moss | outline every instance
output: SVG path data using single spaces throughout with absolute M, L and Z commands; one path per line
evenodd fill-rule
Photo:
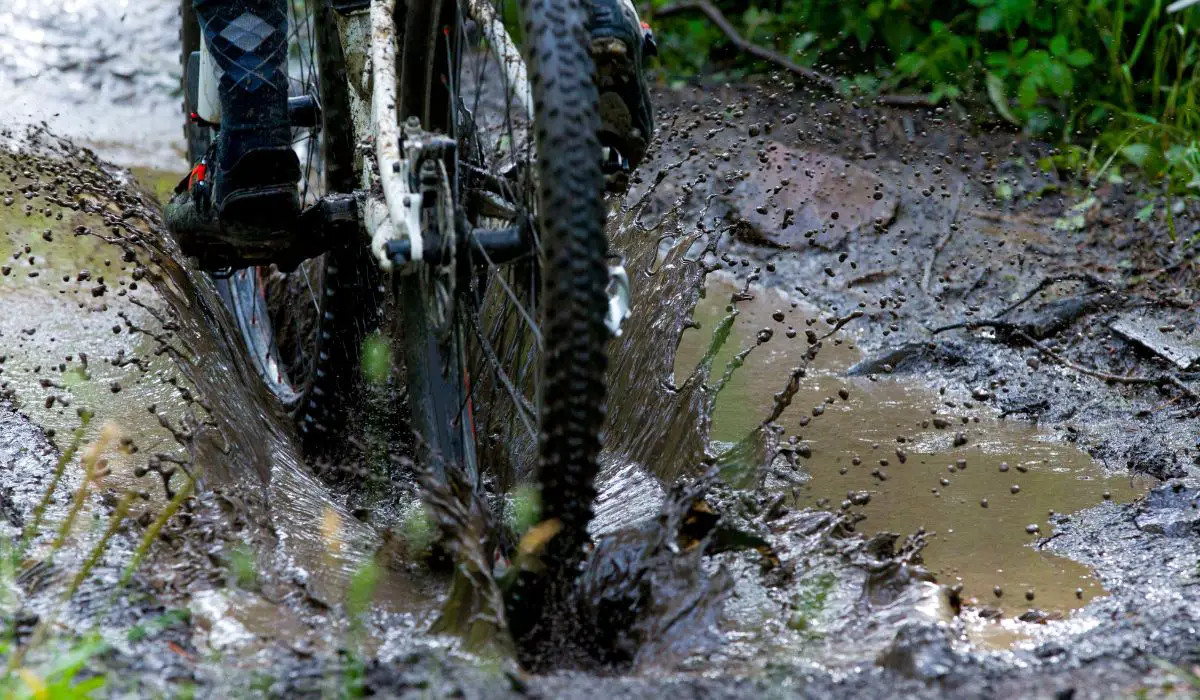
M 368 383 L 378 386 L 385 383 L 392 369 L 390 348 L 386 339 L 379 333 L 374 333 L 366 338 L 363 342 L 361 368 L 364 378 Z
M 423 503 L 417 502 L 405 512 L 400 525 L 400 531 L 405 541 L 408 554 L 412 557 L 419 558 L 429 554 L 438 536 L 437 529 L 433 520 Z
M 814 623 L 822 614 L 826 607 L 829 595 L 836 583 L 836 577 L 831 573 L 823 573 L 802 580 L 792 601 L 792 612 L 788 621 L 788 626 L 794 630 L 816 635 L 812 630 Z

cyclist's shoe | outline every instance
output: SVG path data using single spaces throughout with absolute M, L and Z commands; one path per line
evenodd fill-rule
M 198 258 L 202 269 L 213 270 L 277 263 L 282 269 L 290 269 L 308 256 L 310 251 L 300 250 L 296 225 L 300 212 L 297 184 L 300 174 L 298 158 L 290 147 L 252 149 L 242 155 L 228 172 L 219 168 L 213 151 L 193 167 L 191 173 L 180 182 L 164 211 L 165 225 L 176 237 L 184 254 Z
M 312 251 L 298 250 L 307 246 L 297 242 L 296 222 L 301 209 L 296 185 L 300 178 L 299 160 L 291 145 L 292 133 L 288 110 L 287 40 L 288 34 L 288 3 L 276 0 L 192 0 L 211 57 L 219 69 L 220 124 L 211 149 L 179 186 L 164 213 L 167 226 L 177 237 L 185 254 L 197 256 L 206 270 L 276 263 L 283 267 L 293 266 Z
M 597 81 L 600 92 L 601 142 L 606 149 L 605 170 L 611 184 L 622 185 L 621 180 L 627 180 L 629 171 L 636 167 L 645 156 L 653 131 L 653 114 L 643 71 L 643 60 L 657 51 L 648 26 L 641 23 L 631 0 L 592 0 L 589 15 L 589 28 L 591 39 L 591 51 L 597 70 Z

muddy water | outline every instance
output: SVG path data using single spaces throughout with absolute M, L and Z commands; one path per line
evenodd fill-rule
M 220 488 L 229 513 L 214 514 L 217 540 L 232 536 L 258 542 L 256 564 L 263 575 L 301 586 L 308 597 L 330 607 L 344 602 L 349 582 L 379 547 L 379 535 L 347 512 L 301 463 L 285 420 L 252 377 L 245 354 L 235 342 L 210 280 L 179 266 L 172 242 L 162 239 L 153 202 L 129 191 L 127 180 L 45 134 L 33 136 L 36 145 L 0 149 L 0 371 L 0 405 L 65 450 L 85 408 L 96 416 L 82 439 L 90 443 L 106 425 L 129 449 L 104 452 L 112 475 L 98 481 L 87 512 L 98 518 L 78 518 L 81 531 L 107 516 L 103 501 L 130 489 L 147 493 L 150 501 L 134 506 L 156 514 L 164 500 L 155 474 L 136 476 L 154 460 L 178 461 L 200 480 L 200 494 Z M 212 596 L 177 601 L 209 623 L 195 641 L 217 650 L 255 638 L 277 640 L 291 635 L 262 621 L 291 614 L 277 603 L 255 595 L 241 595 L 218 605 Z M 385 630 L 413 630 L 435 606 L 438 586 L 421 572 L 391 571 L 376 589 Z M 5 459 L 1 488 L 18 486 L 23 508 L 40 498 L 49 480 L 40 462 L 19 473 Z M 63 508 L 82 479 L 80 463 L 71 461 L 56 497 Z M 198 568 L 205 579 L 221 572 L 219 546 Z M 328 625 L 315 625 L 307 638 L 323 643 L 333 631 Z M 59 564 L 87 553 L 82 535 L 80 546 L 58 556 Z M 174 561 L 164 571 L 193 566 Z M 58 524 L 62 514 L 51 510 L 49 522 Z M 183 478 L 177 471 L 172 483 L 179 489 Z
M 173 460 L 186 460 L 187 452 L 159 422 L 159 414 L 179 427 L 190 385 L 182 384 L 168 354 L 157 351 L 164 330 L 156 314 L 162 308 L 140 264 L 123 259 L 123 250 L 91 235 L 75 235 L 76 226 L 96 223 L 85 215 L 60 207 L 24 209 L 27 200 L 19 193 L 0 208 L 0 310 L 0 353 L 5 359 L 0 368 L 0 395 L 6 395 L 62 449 L 71 443 L 72 432 L 81 424 L 79 410 L 91 411 L 95 417 L 81 439 L 88 444 L 105 432 L 115 439 L 102 455 L 111 470 L 103 486 L 114 494 L 129 489 L 145 492 L 152 501 L 134 507 L 134 512 L 161 502 L 163 490 L 135 473 L 154 454 Z M 4 158 L 4 164 L 18 166 L 0 175 L 0 190 L 27 187 L 32 179 L 17 173 L 29 164 Z M 156 406 L 157 414 L 149 413 L 148 406 Z
M 941 583 L 962 583 L 963 598 L 1015 618 L 1031 609 L 1064 614 L 1105 592 L 1086 566 L 1038 550 L 1036 540 L 1051 533 L 1050 513 L 1072 513 L 1110 498 L 1118 503 L 1132 501 L 1147 485 L 1110 475 L 1077 447 L 1024 421 L 996 419 L 987 407 L 945 401 L 936 389 L 915 381 L 889 377 L 844 377 L 844 371 L 860 358 L 852 326 L 825 342 L 791 408 L 779 423 L 812 449 L 812 458 L 800 462 L 803 471 L 789 484 L 796 505 L 838 508 L 845 500 L 870 495 L 868 504 L 844 504 L 865 517 L 859 530 L 910 533 L 922 528 L 931 535 L 924 559 Z M 752 286 L 753 299 L 738 302 L 735 338 L 720 352 L 717 367 L 766 329 L 776 332 L 772 340 L 756 349 L 718 397 L 713 420 L 714 439 L 731 443 L 744 437 L 766 414 L 789 369 L 799 363 L 806 348 L 805 330 L 827 333 L 829 314 L 804 303 L 802 296 Z M 710 275 L 705 296 L 694 311 L 700 328 L 685 332 L 676 360 L 676 377 L 686 376 L 703 354 L 711 330 L 727 313 L 731 296 L 742 287 L 731 275 Z M 983 627 L 979 637 L 1006 640 L 1009 633 Z M 785 337 L 788 325 L 798 330 L 795 339 Z M 1027 533 L 1028 526 L 1037 526 L 1038 534 Z M 782 311 L 783 322 L 772 317 Z

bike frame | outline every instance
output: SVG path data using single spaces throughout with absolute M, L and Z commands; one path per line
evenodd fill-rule
M 351 86 L 371 86 L 370 92 L 349 89 L 350 109 L 361 172 L 361 190 L 355 193 L 359 218 L 370 241 L 371 250 L 382 270 L 409 274 L 432 262 L 444 265 L 452 261 L 430 259 L 431 242 L 422 223 L 423 200 L 418 169 L 424 157 L 442 153 L 457 146 L 449 136 L 425 131 L 415 118 L 400 124 L 397 67 L 398 51 L 395 14 L 396 0 L 364 0 L 336 10 L 338 30 L 346 60 Z M 519 50 L 489 0 L 460 0 L 464 13 L 477 24 L 502 67 L 511 98 L 533 119 L 533 102 L 526 66 Z M 207 42 L 201 42 L 200 72 L 197 90 L 198 114 L 205 122 L 220 123 L 217 66 L 208 53 Z M 620 335 L 622 322 L 630 315 L 630 282 L 622 264 L 610 265 L 610 288 L 607 324 L 614 335 Z M 457 235 L 452 202 L 438 213 L 437 230 Z M 397 244 L 402 244 L 404 256 L 396 255 Z

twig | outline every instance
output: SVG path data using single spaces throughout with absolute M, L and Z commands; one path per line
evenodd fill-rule
M 1070 273 L 1062 275 L 1046 278 L 1020 299 L 996 314 L 994 318 L 999 319 L 1030 300 L 1041 291 L 1060 282 L 1069 281 L 1082 282 L 1099 289 L 1110 290 L 1111 286 L 1103 280 L 1089 273 Z
M 737 29 L 710 0 L 695 0 L 675 4 L 653 11 L 653 17 L 658 18 L 696 12 L 703 14 L 740 50 L 764 61 L 768 62 L 813 82 L 833 92 L 838 92 L 840 85 L 836 79 L 818 71 L 798 64 L 771 50 L 752 43 L 744 38 Z M 904 107 L 927 107 L 936 104 L 933 99 L 925 95 L 888 95 L 878 95 L 874 100 L 879 104 Z
M 987 327 L 1002 331 L 1020 339 L 1057 363 L 1079 373 L 1110 383 L 1126 385 L 1146 385 L 1161 386 L 1170 385 L 1176 387 L 1181 393 L 1195 401 L 1200 401 L 1200 396 L 1176 375 L 1164 374 L 1152 377 L 1117 375 L 1104 372 L 1078 364 L 1064 357 L 1031 336 L 1015 324 L 1003 321 L 982 320 L 957 324 L 939 329 L 934 333 L 953 328 L 976 328 Z
M 1100 278 L 1088 273 L 1068 273 L 1063 275 L 1045 278 L 1029 292 L 1021 298 L 995 315 L 989 320 L 967 321 L 955 323 L 935 328 L 930 331 L 933 336 L 946 331 L 967 328 L 990 327 L 1009 332 L 1024 331 L 1021 327 L 1016 324 L 1001 322 L 1001 318 L 1027 302 L 1043 290 L 1060 282 L 1069 281 L 1082 282 L 1099 289 L 1106 290 L 1113 290 L 1112 285 Z
M 1142 276 L 1136 277 L 1129 283 L 1128 287 L 1133 287 L 1153 280 L 1162 275 L 1169 275 L 1189 266 L 1195 262 L 1194 257 L 1189 255 L 1177 261 L 1159 269 Z
M 797 64 L 770 50 L 756 45 L 746 40 L 720 10 L 708 0 L 698 0 L 674 4 L 661 9 L 654 10 L 653 16 L 657 18 L 695 12 L 702 13 L 740 50 L 762 60 L 772 63 L 786 70 L 816 83 L 828 89 L 836 91 L 839 86 L 838 82 L 833 78 L 813 69 Z
M 1089 368 L 1073 362 L 1063 357 L 1021 330 L 1016 330 L 1014 334 L 1027 342 L 1043 354 L 1066 367 L 1082 374 L 1108 382 L 1127 385 L 1154 385 L 1158 386 L 1173 385 L 1185 395 L 1193 400 L 1200 400 L 1200 396 L 1175 375 L 1165 374 L 1154 377 L 1145 377 L 1116 375 Z
M 936 102 L 931 96 L 922 94 L 883 94 L 875 97 L 874 101 L 879 104 L 888 106 L 901 107 L 931 107 L 936 106 Z
M 956 221 L 964 190 L 964 183 L 959 183 L 952 201 L 950 211 L 950 220 L 943 234 L 936 244 L 932 254 L 925 266 L 920 286 L 921 291 L 927 291 L 934 264 L 938 256 L 950 241 L 956 226 Z

